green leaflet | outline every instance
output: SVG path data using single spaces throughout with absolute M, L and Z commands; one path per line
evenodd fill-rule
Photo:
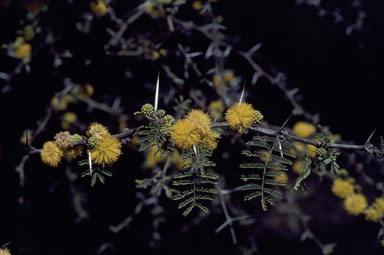
M 296 156 L 292 153 L 289 150 L 278 145 L 277 138 L 271 137 L 255 136 L 251 141 L 246 144 L 257 149 L 253 150 L 243 150 L 241 154 L 251 158 L 256 162 L 249 162 L 240 164 L 240 168 L 249 169 L 254 171 L 257 173 L 250 173 L 245 175 L 241 175 L 241 179 L 245 182 L 250 183 L 242 188 L 245 191 L 257 190 L 244 196 L 244 201 L 249 201 L 259 197 L 264 211 L 268 210 L 267 205 L 275 205 L 275 198 L 282 198 L 282 193 L 272 187 L 283 186 L 286 184 L 276 181 L 276 176 L 279 176 L 281 171 L 287 171 L 289 166 L 293 163 L 291 159 Z
M 182 156 L 184 161 L 191 160 L 190 171 L 179 173 L 173 176 L 173 185 L 178 186 L 185 189 L 173 196 L 173 200 L 180 201 L 178 205 L 178 209 L 187 208 L 182 212 L 183 216 L 187 216 L 196 207 L 206 213 L 209 213 L 209 209 L 200 202 L 206 201 L 210 201 L 214 199 L 213 195 L 217 193 L 217 190 L 210 187 L 217 184 L 217 180 L 219 176 L 213 173 L 208 173 L 206 168 L 215 165 L 209 159 L 212 153 L 212 152 L 197 145 L 196 150 L 197 154 L 193 149 L 183 152 Z

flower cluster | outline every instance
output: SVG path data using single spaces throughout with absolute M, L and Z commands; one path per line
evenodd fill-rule
M 82 137 L 78 135 L 72 135 L 67 131 L 63 132 L 60 132 L 56 134 L 53 141 L 48 141 L 44 143 L 43 148 L 40 154 L 42 161 L 48 165 L 53 167 L 57 167 L 61 161 L 63 157 L 70 159 L 71 158 L 76 158 L 82 155 L 82 146 L 73 146 L 73 142 L 77 141 L 82 140 Z
M 349 214 L 354 215 L 358 215 L 364 212 L 368 204 L 366 198 L 363 194 L 357 193 L 355 193 L 355 190 L 354 181 L 352 178 L 344 179 L 340 178 L 336 178 L 333 183 L 332 188 L 332 192 L 338 197 L 344 199 L 343 205 L 345 209 Z
M 226 121 L 230 128 L 240 133 L 247 133 L 247 130 L 252 126 L 250 125 L 258 124 L 263 119 L 263 115 L 258 111 L 254 109 L 252 105 L 247 103 L 239 103 L 234 105 L 226 111 L 225 116 Z
M 207 113 L 205 113 L 201 110 L 193 110 L 188 113 L 186 117 L 177 121 L 173 126 L 171 134 L 172 139 L 175 141 L 176 146 L 184 150 L 190 149 L 193 145 L 201 145 L 211 150 L 215 149 L 217 146 L 217 141 L 219 135 L 211 130 L 211 121 Z
M 367 198 L 362 194 L 356 194 L 355 191 L 354 181 L 352 178 L 344 179 L 339 177 L 334 180 L 332 187 L 332 192 L 338 197 L 344 199 L 344 203 L 343 204 L 346 211 L 352 215 L 364 214 L 367 221 L 372 221 L 376 222 L 384 217 L 384 198 L 376 198 L 374 202 L 368 207 Z
M 88 145 L 90 148 L 89 152 L 91 153 L 91 157 L 92 161 L 96 164 L 102 165 L 111 164 L 117 161 L 121 153 L 121 145 L 120 140 L 116 138 L 111 136 L 111 135 L 106 127 L 98 123 L 92 123 L 89 127 L 86 133 L 89 137 L 88 141 Z

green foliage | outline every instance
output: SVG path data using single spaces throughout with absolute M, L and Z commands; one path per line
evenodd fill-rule
M 275 180 L 275 177 L 279 175 L 281 171 L 287 171 L 292 162 L 290 158 L 294 158 L 296 156 L 284 148 L 280 148 L 277 146 L 277 139 L 269 137 L 255 136 L 251 141 L 247 142 L 247 145 L 258 148 L 253 151 L 249 150 L 243 150 L 242 154 L 251 158 L 255 158 L 258 162 L 244 163 L 240 164 L 240 168 L 255 169 L 262 174 L 254 173 L 245 175 L 241 175 L 241 179 L 245 182 L 251 182 L 250 184 L 243 187 L 243 190 L 248 191 L 254 191 L 244 196 L 244 200 L 247 201 L 260 197 L 263 210 L 267 211 L 267 204 L 275 205 L 275 198 L 281 198 L 282 194 L 281 192 L 272 188 L 272 187 L 286 185 Z M 263 151 L 257 150 L 257 149 L 261 149 Z
M 305 179 L 308 178 L 311 173 L 311 160 L 308 156 L 308 154 L 306 154 L 301 167 L 301 172 L 299 176 L 296 180 L 296 181 L 295 185 L 293 189 L 296 190 L 300 187 L 301 187 L 305 190 L 307 190 L 306 186 L 304 182 Z
M 189 151 L 183 153 L 183 161 L 186 162 L 186 167 L 190 170 L 173 175 L 174 180 L 172 185 L 186 188 L 173 197 L 173 200 L 179 200 L 178 208 L 180 209 L 185 208 L 182 216 L 186 216 L 196 207 L 206 213 L 209 213 L 209 209 L 201 203 L 204 201 L 210 201 L 214 199 L 213 195 L 217 193 L 216 189 L 212 188 L 212 186 L 217 184 L 218 175 L 211 173 L 207 173 L 206 168 L 215 165 L 209 159 L 212 153 L 211 151 L 206 149 L 202 146 L 198 146 L 189 150 Z M 192 163 L 187 163 L 189 161 Z
M 174 123 L 174 119 L 171 115 L 167 115 L 165 111 L 161 109 L 154 111 L 153 105 L 146 104 L 142 107 L 140 112 L 136 112 L 135 114 L 143 114 L 149 120 L 149 124 L 141 126 L 137 134 L 139 137 L 140 146 L 139 150 L 142 151 L 149 147 L 154 145 L 158 148 L 157 153 L 164 153 L 164 148 L 168 147 L 165 145 L 171 132 L 172 126 Z
M 331 149 L 330 145 L 332 144 L 331 136 L 330 133 L 325 130 L 325 128 L 320 125 L 318 125 L 318 127 L 321 131 L 314 136 L 320 141 L 322 146 L 321 147 L 317 149 L 314 165 L 317 168 L 325 167 L 329 166 L 330 168 L 331 173 L 339 175 L 340 173 L 340 168 L 336 161 L 338 156 L 340 155 L 340 153 Z
M 81 174 L 81 177 L 89 176 L 91 177 L 91 181 L 90 185 L 93 187 L 96 184 L 97 180 L 104 184 L 106 179 L 106 177 L 110 177 L 112 176 L 112 172 L 108 170 L 103 166 L 97 166 L 93 165 L 92 167 L 92 171 L 89 167 L 89 162 L 86 160 L 81 160 L 83 161 L 79 161 L 79 165 L 82 166 L 87 166 L 88 169 L 83 171 Z

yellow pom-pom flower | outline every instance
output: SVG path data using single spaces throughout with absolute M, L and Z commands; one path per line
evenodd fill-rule
M 105 137 L 98 141 L 97 146 L 94 147 L 91 151 L 91 158 L 93 162 L 100 165 L 111 164 L 117 161 L 121 153 L 121 148 L 122 146 L 120 142 L 117 138 L 109 136 L 105 136 Z
M 275 180 L 278 182 L 283 183 L 287 183 L 288 181 L 288 176 L 286 172 L 282 171 L 281 170 L 280 175 L 275 176 Z
M 312 124 L 307 122 L 301 121 L 299 121 L 294 125 L 292 130 L 294 135 L 299 136 L 297 137 L 307 138 L 315 134 L 316 132 L 316 127 Z
M 31 46 L 29 43 L 22 43 L 21 45 L 16 48 L 14 53 L 16 58 L 22 59 L 24 60 L 28 60 L 30 58 L 31 54 L 32 47 Z
M 163 153 L 162 155 L 159 151 L 158 153 L 158 147 L 154 145 L 150 147 L 143 165 L 144 168 L 152 168 L 156 166 L 159 163 L 166 159 L 168 153 Z
M 70 159 L 74 159 L 81 156 L 83 151 L 83 148 L 80 146 L 74 146 L 76 147 L 69 148 L 64 151 L 64 157 Z
M 209 108 L 210 116 L 212 119 L 216 120 L 220 120 L 222 119 L 222 115 L 225 109 L 224 106 L 223 102 L 220 100 L 216 100 L 211 102 L 208 107 Z
M 66 98 L 62 98 L 60 99 L 57 97 L 53 97 L 51 100 L 51 106 L 55 108 L 56 110 L 61 111 L 65 110 L 67 108 L 68 104 L 68 102 Z
M 374 203 L 368 208 L 364 211 L 365 217 L 366 215 L 366 220 L 377 222 L 379 220 L 384 217 L 384 198 L 376 198 Z
M 102 0 L 98 0 L 95 2 L 91 2 L 90 4 L 90 8 L 93 13 L 98 17 L 100 17 L 105 16 L 108 12 L 108 8 L 106 4 Z
M 195 127 L 193 128 L 197 129 L 201 136 L 206 135 L 210 132 L 211 122 L 210 118 L 209 118 L 208 114 L 205 113 L 201 110 L 195 109 L 191 111 L 190 111 L 186 117 L 186 119 L 190 121 L 190 123 Z
M 61 125 L 64 130 L 66 130 L 70 128 L 71 124 L 75 123 L 77 120 L 77 115 L 75 113 L 71 112 L 67 112 L 62 116 L 62 120 Z
M 190 148 L 194 145 L 196 145 L 201 141 L 201 137 L 198 130 L 195 125 L 193 125 L 189 119 L 180 119 L 178 120 L 177 120 L 173 127 L 173 130 L 171 134 L 172 139 L 175 141 L 175 145 L 180 148 L 186 150 Z
M 104 126 L 98 123 L 92 123 L 89 127 L 86 133 L 89 137 L 93 137 L 99 140 L 105 137 L 109 137 L 110 135 L 110 134 L 107 128 Z
M 40 154 L 41 156 L 42 161 L 48 165 L 53 167 L 57 167 L 59 163 L 60 163 L 63 156 L 63 153 L 55 143 L 51 141 L 49 141 L 44 143 L 43 148 Z
M 217 148 L 217 139 L 219 138 L 219 134 L 215 133 L 217 132 L 209 131 L 206 135 L 202 137 L 201 143 L 208 148 L 208 149 L 213 150 Z
M 10 251 L 6 248 L 4 249 L 0 249 L 0 255 L 11 255 Z
M 332 193 L 336 196 L 340 198 L 344 199 L 353 194 L 354 192 L 354 187 L 352 179 L 349 179 L 345 180 L 341 178 L 336 178 L 333 183 L 332 188 Z
M 203 6 L 201 1 L 194 1 L 192 4 L 193 9 L 197 10 L 201 10 L 202 6 Z
M 236 104 L 234 105 L 226 111 L 225 116 L 226 121 L 231 129 L 232 129 L 240 133 L 246 133 L 248 128 L 252 125 L 258 123 L 263 119 L 263 115 L 258 111 L 254 109 L 252 105 L 247 103 L 239 103 L 241 104 Z
M 358 215 L 364 211 L 364 210 L 367 206 L 367 201 L 365 196 L 361 194 L 351 194 L 353 195 L 349 195 L 344 201 L 344 207 L 347 212 L 352 215 Z
M 302 167 L 303 161 L 301 160 L 296 160 L 292 166 L 292 168 L 293 172 L 294 172 L 299 175 L 300 175 L 302 171 Z

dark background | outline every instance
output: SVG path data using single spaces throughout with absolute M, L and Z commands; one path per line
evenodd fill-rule
M 111 242 L 115 246 L 105 254 L 153 254 L 147 243 L 151 235 L 151 216 L 146 211 L 136 219 L 131 227 L 114 236 L 108 229 L 109 225 L 118 223 L 131 214 L 136 203 L 134 179 L 142 177 L 142 173 L 138 171 L 144 157 L 134 149 L 126 149 L 123 156 L 115 166 L 114 176 L 104 185 L 98 185 L 92 189 L 87 186 L 87 180 L 79 181 L 88 193 L 87 208 L 91 215 L 90 219 L 75 224 L 73 210 L 70 206 L 70 194 L 63 169 L 51 169 L 42 164 L 38 157 L 32 158 L 26 166 L 27 185 L 22 191 L 18 186 L 18 176 L 13 169 L 23 156 L 23 148 L 18 142 L 25 128 L 36 128 L 36 121 L 43 117 L 53 93 L 63 87 L 61 78 L 69 77 L 78 82 L 90 82 L 96 89 L 95 99 L 112 103 L 114 95 L 123 95 L 123 104 L 129 114 L 139 109 L 140 105 L 152 99 L 153 90 L 144 84 L 154 83 L 160 64 L 104 56 L 103 46 L 109 38 L 103 29 L 111 23 L 107 18 L 96 20 L 89 35 L 81 35 L 73 28 L 80 14 L 87 9 L 88 3 L 71 5 L 64 1 L 50 2 L 50 11 L 42 19 L 42 25 L 49 24 L 50 28 L 60 32 L 58 43 L 55 48 L 36 43 L 33 48 L 40 53 L 33 56 L 31 64 L 32 74 L 24 72 L 12 79 L 12 92 L 0 95 L 1 128 L 0 155 L 0 244 L 11 241 L 10 248 L 15 254 L 93 254 L 103 242 Z M 351 36 L 345 36 L 345 24 L 337 24 L 329 17 L 318 17 L 316 8 L 308 6 L 296 6 L 293 1 L 221 1 L 214 8 L 224 16 L 224 24 L 228 29 L 227 34 L 239 38 L 238 46 L 244 49 L 251 48 L 255 43 L 262 42 L 260 61 L 273 72 L 277 70 L 286 73 L 290 87 L 299 87 L 303 97 L 303 106 L 308 112 L 320 114 L 321 123 L 330 126 L 333 132 L 341 134 L 344 140 L 362 144 L 376 126 L 375 143 L 384 129 L 384 116 L 382 112 L 382 62 L 384 52 L 382 4 L 377 1 L 365 1 L 363 6 L 367 16 L 363 31 L 354 31 Z M 304 207 L 309 203 L 324 203 L 324 206 L 306 208 L 318 219 L 312 223 L 313 229 L 324 242 L 339 242 L 337 254 L 380 254 L 375 245 L 378 225 L 364 221 L 363 217 L 348 216 L 342 209 L 339 201 L 330 195 L 329 182 L 326 187 L 318 189 L 330 200 L 325 202 L 323 197 L 313 201 L 304 200 Z M 168 221 L 161 226 L 163 239 L 158 254 L 210 254 L 215 253 L 234 254 L 236 248 L 232 245 L 228 230 L 216 235 L 212 234 L 222 220 L 210 215 L 199 225 L 184 233 L 179 226 L 193 220 L 183 218 L 173 202 L 163 201 L 171 209 L 166 214 Z M 301 242 L 288 236 L 283 229 L 263 228 L 259 230 L 256 222 L 248 231 L 254 231 L 261 254 L 272 254 L 289 251 L 293 254 L 322 254 L 312 241 Z M 278 90 L 266 82 L 262 81 L 254 87 L 249 88 L 248 101 L 253 102 L 263 113 L 267 121 L 275 125 L 280 125 L 290 113 L 290 106 Z M 25 13 L 14 1 L 8 9 L 0 10 L 0 44 L 12 41 L 20 19 Z M 77 58 L 68 61 L 57 70 L 52 70 L 52 51 L 69 48 Z M 6 50 L 1 50 L 0 55 L 0 72 L 10 72 L 18 62 L 6 56 Z M 54 135 L 60 127 L 53 123 L 35 142 L 35 147 L 41 147 L 42 143 Z M 83 123 L 110 121 L 103 113 L 81 114 Z M 119 4 L 118 12 L 123 13 L 140 3 L 133 0 L 130 4 Z M 262 213 L 258 206 L 253 206 L 259 218 L 266 220 L 274 212 Z M 221 172 L 229 171 L 238 164 L 235 159 L 231 164 L 220 164 Z M 137 27 L 150 28 L 153 24 L 147 17 Z M 124 74 L 128 69 L 135 76 L 128 81 Z M 251 72 L 244 72 L 244 80 L 249 82 L 252 76 Z M 239 228 L 239 237 L 247 238 L 247 232 Z M 345 217 L 341 225 L 333 216 Z M 116 132 L 116 124 L 107 123 L 109 128 Z M 92 59 L 90 66 L 83 65 L 86 59 Z M 73 108 L 75 112 L 85 107 L 80 105 Z M 341 6 L 348 1 L 335 1 Z M 234 62 L 229 64 L 233 67 L 241 63 Z M 25 198 L 20 206 L 20 196 Z

